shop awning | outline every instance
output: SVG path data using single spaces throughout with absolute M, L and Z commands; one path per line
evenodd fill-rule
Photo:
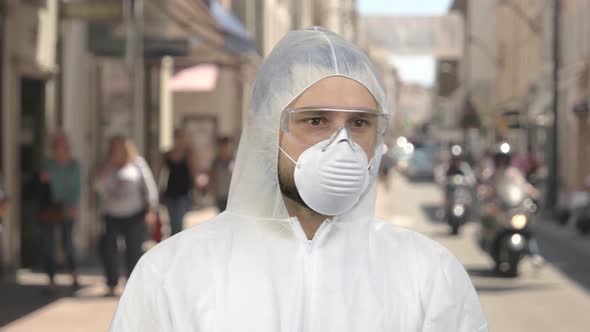
M 225 37 L 223 46 L 225 50 L 233 54 L 240 54 L 254 49 L 254 44 L 252 38 L 249 33 L 240 21 L 234 16 L 223 8 L 217 1 L 213 1 L 210 6 L 210 13 L 219 25 L 222 30 Z
M 156 0 L 144 0 L 143 20 L 144 48 L 144 56 L 149 57 L 175 56 L 190 57 L 196 57 L 203 56 L 211 59 L 210 53 L 223 53 L 224 56 L 239 57 L 254 50 L 254 43 L 248 32 L 239 20 L 226 10 L 214 0 L 207 4 L 203 1 L 171 0 L 166 1 Z M 89 23 L 89 48 L 95 55 L 120 57 L 124 56 L 126 39 L 128 31 L 126 23 L 113 21 L 97 22 L 93 21 Z
M 222 51 L 234 56 L 238 56 L 254 50 L 254 43 L 247 30 L 239 20 L 220 5 L 217 0 L 200 1 L 172 0 L 165 1 L 157 0 L 146 0 L 145 4 L 146 28 L 146 33 L 163 38 L 181 38 L 187 40 L 189 44 L 189 49 L 197 49 L 202 50 L 203 46 L 209 47 L 216 51 Z M 149 24 L 150 21 L 157 24 Z
M 214 90 L 216 86 L 219 72 L 218 66 L 211 64 L 201 64 L 181 70 L 171 78 L 170 87 L 173 92 L 205 92 Z

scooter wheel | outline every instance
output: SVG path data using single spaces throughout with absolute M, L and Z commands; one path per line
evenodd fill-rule
M 520 259 L 519 253 L 514 252 L 510 252 L 507 261 L 497 261 L 495 267 L 495 271 L 501 275 L 510 278 L 514 278 L 518 276 L 518 271 Z
M 517 251 L 511 250 L 505 247 L 499 249 L 500 251 L 495 261 L 495 271 L 503 276 L 513 278 L 518 276 L 518 270 L 520 261 L 522 257 L 521 253 Z

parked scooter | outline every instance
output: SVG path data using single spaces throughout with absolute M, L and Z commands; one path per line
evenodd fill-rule
M 514 278 L 518 275 L 519 264 L 523 257 L 530 255 L 542 261 L 534 235 L 533 228 L 538 207 L 534 200 L 528 195 L 524 187 L 527 183 L 523 180 L 519 180 L 508 177 L 506 179 L 499 181 L 487 196 L 481 210 L 481 228 L 478 241 L 481 248 L 491 256 L 495 263 L 495 268 L 498 272 Z
M 574 193 L 572 200 L 572 205 L 571 207 L 572 211 L 571 216 L 573 219 L 574 224 L 578 232 L 582 235 L 588 235 L 590 232 L 590 190 L 586 191 L 579 191 Z

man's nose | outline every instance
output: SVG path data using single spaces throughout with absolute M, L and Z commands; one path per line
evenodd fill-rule
M 351 140 L 351 136 L 350 129 L 344 124 L 340 125 L 334 134 L 335 137 L 334 140 L 337 143 L 346 140 L 346 141 L 350 141 Z
M 349 128 L 345 126 L 340 126 L 332 136 L 329 141 L 325 148 L 323 149 L 324 151 L 329 148 L 339 143 L 344 141 L 348 143 L 354 151 L 355 148 L 353 144 L 352 145 L 352 140 Z

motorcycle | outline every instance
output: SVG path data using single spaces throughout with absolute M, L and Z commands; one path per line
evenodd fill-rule
M 494 189 L 495 194 L 489 196 L 482 208 L 481 214 L 481 228 L 479 234 L 479 246 L 491 256 L 495 263 L 495 271 L 515 278 L 518 274 L 519 263 L 526 255 L 539 256 L 533 229 L 534 221 L 534 215 L 538 210 L 537 204 L 525 191 L 521 182 L 508 179 L 498 183 Z
M 575 226 L 580 235 L 587 235 L 590 231 L 590 191 L 579 191 L 575 192 L 572 198 L 572 215 Z
M 471 185 L 463 175 L 452 175 L 446 184 L 447 204 L 445 215 L 446 222 L 450 226 L 452 235 L 456 235 L 459 234 L 460 227 L 467 222 L 471 213 L 472 201 L 473 201 L 472 194 Z

